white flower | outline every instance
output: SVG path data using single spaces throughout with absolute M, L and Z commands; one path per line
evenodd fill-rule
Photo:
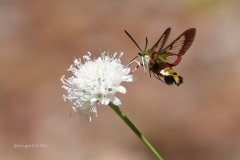
M 124 94 L 126 91 L 125 87 L 120 85 L 122 81 L 128 82 L 132 82 L 136 79 L 130 74 L 130 67 L 122 65 L 120 59 L 123 54 L 121 51 L 120 56 L 116 57 L 117 53 L 110 57 L 103 52 L 99 58 L 92 60 L 90 54 L 83 56 L 84 63 L 79 59 L 75 59 L 74 64 L 70 66 L 71 67 L 67 70 L 72 72 L 73 76 L 67 79 L 66 79 L 64 75 L 61 79 L 63 85 L 62 87 L 67 90 L 68 94 L 67 96 L 63 96 L 65 101 L 68 100 L 72 102 L 72 106 L 73 110 L 81 115 L 85 115 L 91 122 L 91 113 L 97 116 L 97 111 L 96 104 L 108 105 L 110 101 L 116 105 L 120 105 L 121 101 L 116 97 L 115 98 L 115 93 L 119 92 Z

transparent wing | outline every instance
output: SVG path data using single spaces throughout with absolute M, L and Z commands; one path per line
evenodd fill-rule
M 159 55 L 164 61 L 172 65 L 173 66 L 175 66 L 181 61 L 182 57 L 188 49 L 189 49 L 193 42 L 195 37 L 196 31 L 196 29 L 194 28 L 190 28 L 184 32 L 170 44 L 162 50 L 160 54 Z
M 171 28 L 167 28 L 165 31 L 153 47 L 149 49 L 150 54 L 154 54 L 159 53 L 162 49 L 168 38 L 171 30 Z

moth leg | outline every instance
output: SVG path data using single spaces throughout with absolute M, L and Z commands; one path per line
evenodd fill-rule
M 161 78 L 161 76 L 157 74 L 153 73 L 154 77 L 159 80 L 163 82 L 164 83 L 165 83 Z
M 142 65 L 141 63 L 136 60 L 132 60 L 128 65 L 125 65 L 130 68 L 130 66 L 134 63 L 136 63 L 137 64 L 135 68 L 130 72 L 130 74 L 134 73 L 138 68 L 141 64 Z

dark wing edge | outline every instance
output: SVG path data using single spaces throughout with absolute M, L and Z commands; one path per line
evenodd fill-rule
M 179 55 L 184 55 L 188 49 L 189 49 L 193 42 L 196 34 L 196 30 L 195 28 L 191 28 L 187 30 L 184 32 L 184 34 L 186 37 L 185 43 L 184 44 L 181 50 L 180 51 Z
M 181 55 L 181 56 L 185 54 L 188 49 L 189 49 L 193 42 L 196 34 L 196 30 L 195 28 L 191 28 L 189 29 L 184 32 L 170 44 L 162 50 L 164 51 L 162 52 L 168 52 L 174 54 Z

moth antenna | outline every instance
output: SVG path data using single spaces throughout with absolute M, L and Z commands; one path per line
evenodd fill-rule
M 148 38 L 146 36 L 146 40 L 145 49 L 143 50 L 146 50 L 148 43 Z
M 129 33 L 125 30 L 124 29 L 125 32 L 128 36 L 135 44 L 141 52 L 142 52 L 141 48 L 139 46 Z

